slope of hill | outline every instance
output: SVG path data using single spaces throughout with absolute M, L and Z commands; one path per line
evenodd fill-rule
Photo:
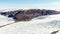
M 16 34 L 59 34 L 60 32 L 59 33 L 60 29 L 60 12 L 53 10 L 48 10 L 42 9 L 44 10 L 36 9 L 31 9 L 27 10 L 17 10 L 4 12 L 0 12 L 0 34 L 13 34 L 11 33 Z M 16 22 L 17 21 L 19 22 Z
M 17 10 L 5 12 L 0 12 L 1 15 L 4 15 L 12 18 L 16 21 L 28 21 L 36 17 L 40 16 L 51 15 L 56 14 L 60 14 L 60 12 L 58 11 L 53 10 L 49 10 L 41 9 L 43 10 L 39 9 L 30 9 L 26 10 L 20 9 L 22 10 Z
M 3 26 L 4 25 L 6 25 L 7 26 L 1 28 L 0 26 L 0 28 L 0 34 L 13 34 L 11 33 L 16 34 L 50 34 L 54 32 L 56 32 L 56 33 L 54 34 L 59 34 L 60 32 L 59 33 L 60 27 L 60 14 L 56 14 L 54 15 L 41 16 L 35 18 L 29 21 L 22 21 L 14 23 L 13 22 L 15 21 L 11 19 L 9 19 L 9 18 L 4 16 L 0 16 L 0 25 L 1 26 Z M 9 24 L 10 25 L 8 25 L 5 24 Z M 11 24 L 9 23 L 13 23 Z M 57 32 L 55 31 L 59 31 Z M 42 17 L 44 18 L 41 18 Z M 57 17 L 58 17 L 58 18 L 57 19 Z

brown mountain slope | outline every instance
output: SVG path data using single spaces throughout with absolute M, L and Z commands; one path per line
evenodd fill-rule
M 30 9 L 28 10 L 17 10 L 5 12 L 0 12 L 1 15 L 3 15 L 7 16 L 8 14 L 8 17 L 12 17 L 15 21 L 28 21 L 36 17 L 44 15 L 51 15 L 56 14 L 60 14 L 60 12 L 53 10 L 48 10 L 42 9 L 44 10 L 36 9 Z

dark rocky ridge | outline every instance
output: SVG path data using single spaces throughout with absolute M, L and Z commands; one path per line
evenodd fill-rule
M 50 34 L 55 34 L 60 31 L 58 30 L 56 31 L 54 31 Z
M 44 10 L 36 9 L 30 9 L 28 10 L 17 10 L 5 12 L 0 12 L 1 15 L 3 15 L 7 16 L 8 14 L 8 17 L 12 17 L 15 21 L 28 21 L 36 17 L 46 15 L 51 15 L 56 14 L 60 14 L 60 12 L 53 10 L 48 10 L 42 9 Z

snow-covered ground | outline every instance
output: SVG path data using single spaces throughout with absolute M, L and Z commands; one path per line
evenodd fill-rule
M 40 16 L 29 21 L 25 21 L 21 22 L 23 21 L 19 22 L 5 26 L 5 27 L 0 28 L 0 34 L 51 34 L 51 32 L 55 31 L 60 30 L 60 14 L 55 14 L 57 15 L 44 16 Z M 11 18 L 10 18 L 0 15 L 0 26 L 5 24 L 12 23 L 15 21 Z M 56 33 L 59 34 L 60 32 Z

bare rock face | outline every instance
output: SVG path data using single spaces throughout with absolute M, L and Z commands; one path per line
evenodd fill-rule
M 56 14 L 60 14 L 60 12 L 53 10 L 48 10 L 42 9 L 44 10 L 36 9 L 30 9 L 28 10 L 17 10 L 5 12 L 0 12 L 1 15 L 5 15 L 6 16 L 11 17 L 16 21 L 28 21 L 36 17 L 44 15 L 51 15 Z
M 60 31 L 58 30 L 53 32 L 50 34 L 55 34 Z

